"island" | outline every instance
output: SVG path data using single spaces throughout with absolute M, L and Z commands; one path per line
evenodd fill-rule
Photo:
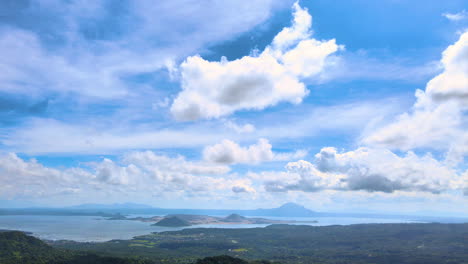
M 233 213 L 225 217 L 219 217 L 203 215 L 181 214 L 172 214 L 164 216 L 138 217 L 133 217 L 133 218 L 120 215 L 117 217 L 111 217 L 107 220 L 129 220 L 145 222 L 154 222 L 153 226 L 176 227 L 180 227 L 196 225 L 217 224 L 274 224 L 309 223 L 318 223 L 318 221 L 308 221 L 286 220 L 277 220 L 262 218 L 250 218 Z

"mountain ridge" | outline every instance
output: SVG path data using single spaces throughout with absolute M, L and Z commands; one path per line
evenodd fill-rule
M 145 204 L 127 203 L 105 204 L 85 204 L 62 208 L 60 209 L 83 210 L 99 210 L 102 212 L 106 212 L 130 214 L 135 213 L 143 213 L 167 215 L 172 214 L 176 215 L 179 214 L 188 214 L 195 215 L 193 214 L 208 215 L 225 215 L 236 214 L 242 216 L 265 216 L 309 217 L 316 216 L 317 212 L 310 210 L 299 204 L 288 202 L 278 207 L 270 208 L 246 209 L 181 209 L 165 208 L 153 207 Z
M 286 203 L 278 207 L 273 208 L 245 209 L 182 209 L 160 208 L 142 204 L 128 203 L 123 203 L 119 204 L 85 204 L 68 207 L 58 208 L 18 208 L 14 209 L 8 208 L 0 209 L 0 215 L 28 214 L 35 215 L 47 214 L 48 215 L 79 215 L 83 214 L 90 215 L 125 215 L 138 214 L 161 215 L 178 215 L 182 214 L 197 215 L 210 215 L 227 216 L 232 214 L 236 214 L 242 216 L 266 216 L 289 217 L 313 217 L 320 213 L 308 209 L 301 205 L 293 203 Z

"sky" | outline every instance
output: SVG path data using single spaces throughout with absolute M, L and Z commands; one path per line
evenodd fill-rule
M 468 216 L 468 39 L 468 3 L 464 0 L 438 1 L 417 0 L 347 1 L 305 0 L 298 1 L 251 0 L 241 4 L 236 0 L 119 1 L 101 0 L 2 0 L 0 8 L 0 207 L 65 206 L 87 203 L 114 203 L 133 202 L 168 208 L 269 208 L 293 201 L 316 211 L 341 212 L 369 212 Z

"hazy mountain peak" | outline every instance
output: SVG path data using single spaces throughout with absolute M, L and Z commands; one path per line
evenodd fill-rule
M 167 217 L 166 217 L 154 224 L 152 225 L 158 226 L 175 227 L 190 226 L 190 223 L 176 216 L 169 216 Z
M 312 216 L 316 214 L 314 211 L 308 209 L 301 205 L 295 203 L 289 202 L 277 208 L 271 209 L 271 210 L 273 214 L 271 215 L 291 216 Z
M 131 203 L 116 203 L 112 204 L 83 204 L 69 207 L 69 208 L 78 209 L 147 209 L 152 208 L 151 206 L 143 204 Z
M 234 214 L 234 213 L 224 218 L 225 221 L 232 222 L 240 222 L 246 219 L 246 218 L 238 214 Z
M 292 202 L 287 202 L 289 203 L 286 203 L 280 206 L 278 209 L 302 209 L 309 210 L 303 206 Z

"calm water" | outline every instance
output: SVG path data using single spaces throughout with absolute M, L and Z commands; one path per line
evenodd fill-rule
M 89 241 L 94 241 L 99 242 L 114 239 L 130 239 L 135 236 L 158 232 L 180 230 L 184 228 L 175 228 L 151 226 L 151 223 L 146 223 L 137 221 L 121 220 L 106 220 L 102 217 L 90 216 L 41 216 L 35 215 L 29 216 L 25 215 L 15 216 L 0 216 L 0 229 L 16 230 L 27 231 L 42 239 L 53 240 L 73 240 L 82 242 Z M 269 219 L 286 220 L 311 221 L 316 220 L 320 222 L 316 223 L 297 223 L 317 226 L 332 225 L 342 225 L 372 223 L 407 223 L 415 221 L 399 219 L 356 218 L 340 217 L 295 218 L 290 218 L 268 217 Z M 204 225 L 192 226 L 188 228 L 201 227 L 210 228 L 214 227 L 221 228 L 245 228 L 264 227 L 268 225 L 239 224 L 237 225 Z

